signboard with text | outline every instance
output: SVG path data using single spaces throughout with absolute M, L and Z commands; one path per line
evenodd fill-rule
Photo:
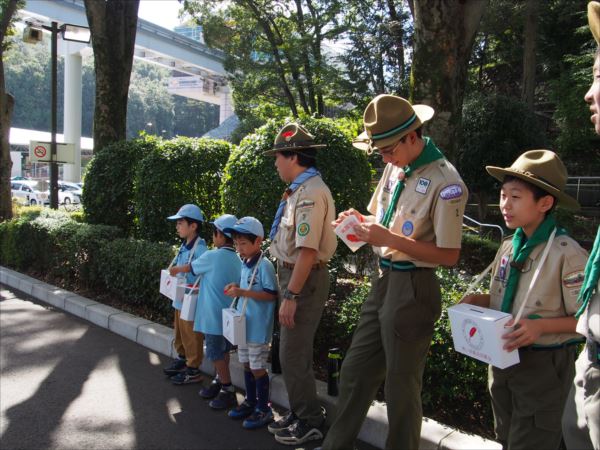
M 30 141 L 29 154 L 31 162 L 51 162 L 51 142 Z M 58 163 L 75 164 L 75 144 L 67 143 L 57 143 L 57 153 L 55 161 Z

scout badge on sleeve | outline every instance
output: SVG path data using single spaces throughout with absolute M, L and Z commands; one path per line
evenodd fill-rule
M 246 346 L 246 310 L 248 299 L 249 298 L 245 296 L 241 312 L 235 306 L 239 300 L 237 296 L 232 302 L 231 306 L 222 310 L 222 316 L 223 336 L 233 345 L 242 346 Z M 262 260 L 262 251 L 255 266 L 250 280 L 248 289 L 251 289 L 259 266 Z
M 508 313 L 464 303 L 460 303 L 448 308 L 448 314 L 450 319 L 452 336 L 455 349 L 457 351 L 501 369 L 520 363 L 518 351 L 509 352 L 503 348 L 504 342 L 501 336 L 508 332 L 506 324 L 513 316 Z M 521 318 L 524 308 L 535 284 L 556 234 L 556 228 L 554 228 L 546 244 L 537 267 L 520 308 L 513 323 L 518 323 Z M 470 294 L 492 268 L 493 262 L 469 285 L 463 298 Z
M 359 248 L 366 244 L 366 242 L 359 239 L 354 233 L 354 228 L 356 225 L 360 225 L 360 220 L 353 214 L 348 216 L 335 228 L 335 232 L 345 244 L 349 247 L 352 252 L 356 252 Z

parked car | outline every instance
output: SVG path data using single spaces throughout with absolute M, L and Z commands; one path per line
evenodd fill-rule
M 82 190 L 80 186 L 76 183 L 60 180 L 58 180 L 59 192 L 59 202 L 64 204 L 75 203 L 81 203 Z
M 37 184 L 32 185 L 28 180 L 22 180 L 20 181 L 11 181 L 11 196 L 13 200 L 20 204 L 27 205 L 43 205 L 48 202 L 48 193 L 39 189 Z

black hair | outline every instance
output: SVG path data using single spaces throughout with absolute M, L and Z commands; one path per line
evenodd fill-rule
M 213 233 L 217 235 L 221 235 L 224 236 L 227 245 L 233 246 L 233 239 L 224 233 L 215 226 L 213 224 Z
M 202 222 L 197 220 L 186 217 L 183 217 L 182 220 L 185 220 L 188 225 L 190 225 L 194 223 L 197 225 L 196 229 L 196 233 L 199 234 Z
M 316 149 L 312 148 L 302 149 L 300 151 L 296 151 L 284 150 L 279 152 L 285 157 L 289 158 L 295 155 L 297 156 L 297 160 L 299 165 L 303 167 L 317 167 L 316 158 Z
M 237 232 L 233 231 L 232 234 L 234 238 L 244 238 L 248 240 L 253 243 L 255 243 L 258 238 L 258 236 L 252 233 L 247 233 Z
M 553 199 L 553 204 L 551 208 L 546 212 L 546 215 L 552 212 L 555 208 L 557 204 L 557 200 L 555 196 L 534 184 L 527 181 L 527 180 L 514 176 L 510 175 L 506 175 L 503 180 L 502 185 L 506 183 L 515 181 L 520 183 L 528 189 L 533 195 L 535 202 L 546 196 L 551 196 Z

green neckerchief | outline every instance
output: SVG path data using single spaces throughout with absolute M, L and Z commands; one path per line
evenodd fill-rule
M 552 232 L 556 225 L 556 222 L 553 216 L 549 215 L 538 227 L 528 240 L 522 228 L 518 228 L 513 236 L 512 242 L 513 250 L 513 254 L 511 266 L 501 307 L 501 311 L 509 313 L 511 312 L 514 299 L 517 290 L 522 268 L 533 249 L 539 245 L 547 242 Z M 556 236 L 566 234 L 565 230 L 561 228 L 557 228 Z
M 410 177 L 413 171 L 434 161 L 445 158 L 441 151 L 437 148 L 432 140 L 428 137 L 423 137 L 425 145 L 421 153 L 416 160 L 403 168 L 404 174 L 404 178 L 397 181 L 390 203 L 387 208 L 381 223 L 384 227 L 388 228 L 397 205 L 401 193 L 405 186 L 405 180 Z
M 591 252 L 585 268 L 585 276 L 583 284 L 578 297 L 578 302 L 582 302 L 582 305 L 576 313 L 575 316 L 577 318 L 584 312 L 597 286 L 600 275 L 600 226 L 599 226 L 597 235 Z

